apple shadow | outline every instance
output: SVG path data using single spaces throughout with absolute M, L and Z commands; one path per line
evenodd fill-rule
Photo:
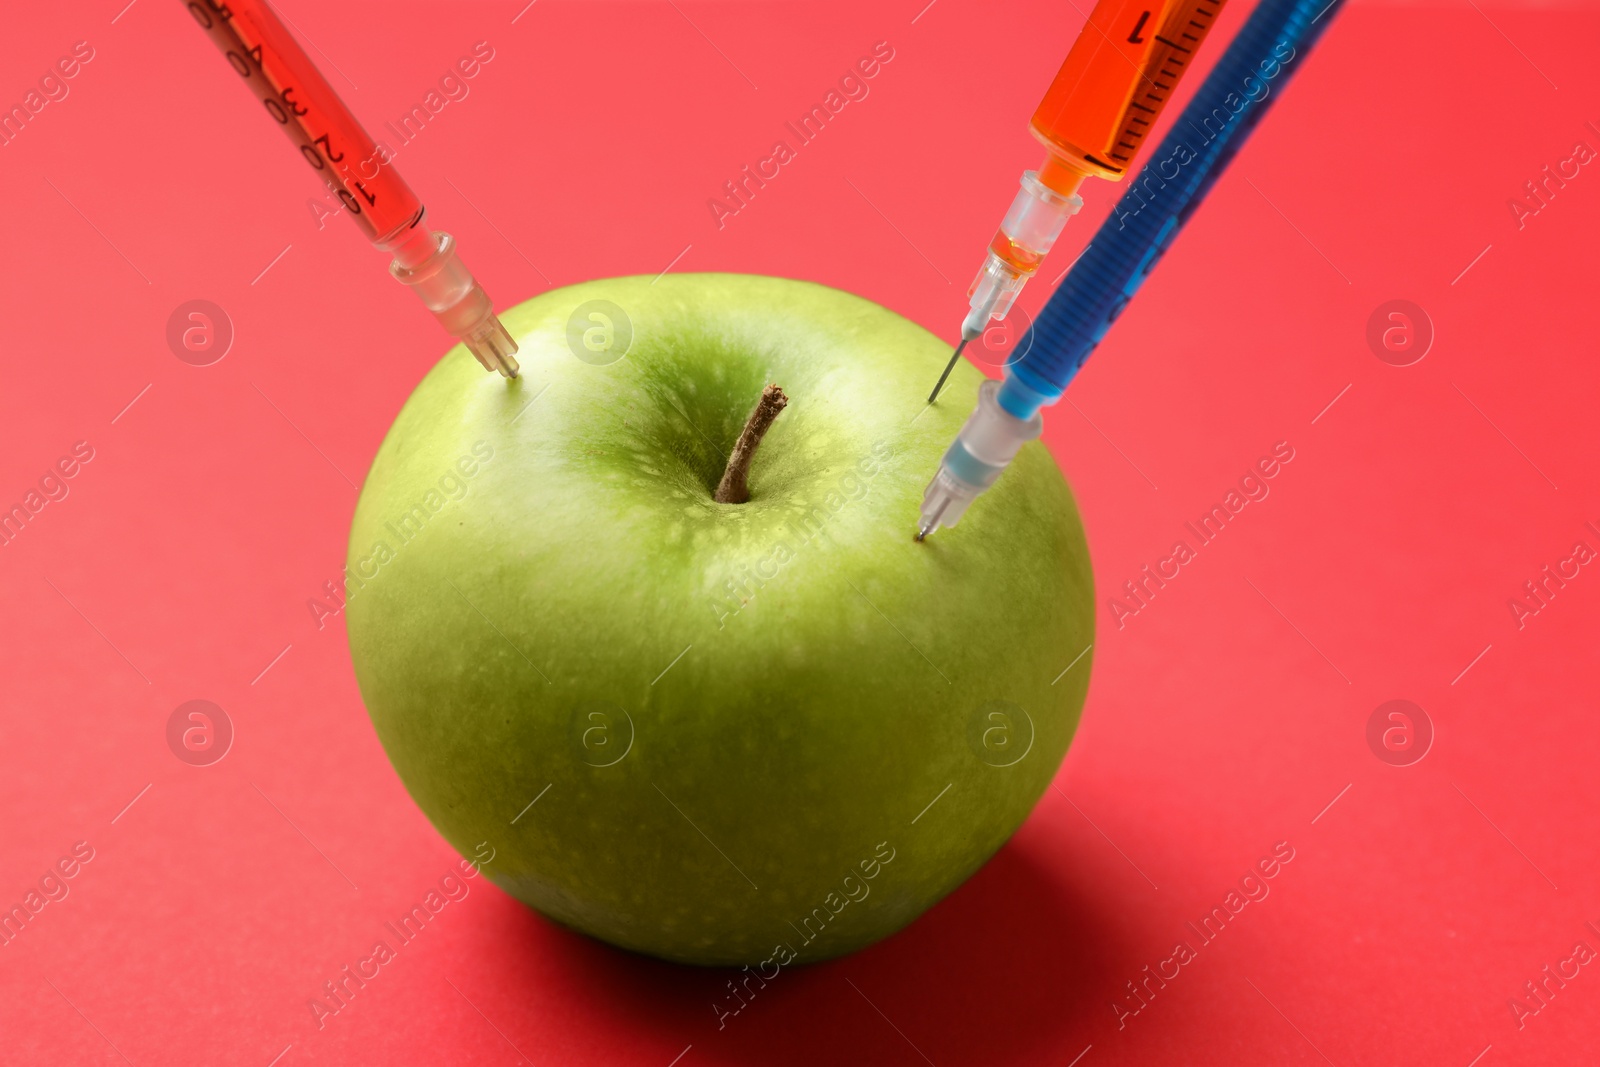
M 667 963 L 606 946 L 527 911 L 500 933 L 512 950 L 541 956 L 540 981 L 560 980 L 564 1003 L 586 1005 L 582 1029 L 593 1034 L 657 1035 L 668 1058 L 692 1041 L 694 1063 L 805 1065 L 852 1062 L 1027 1064 L 1072 1058 L 1113 1020 L 1108 999 L 1121 982 L 1109 961 L 1136 956 L 1114 931 L 1124 925 L 1108 910 L 1105 893 L 1090 893 L 1042 865 L 1029 851 L 1045 846 L 1012 841 L 960 888 L 903 931 L 850 957 L 782 970 L 764 986 L 754 979 L 740 987 L 747 1001 L 741 1009 L 727 983 L 749 975 L 729 968 L 698 968 Z M 533 1001 L 543 999 L 531 975 L 523 993 Z

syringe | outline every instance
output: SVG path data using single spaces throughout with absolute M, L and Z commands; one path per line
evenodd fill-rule
M 1240 147 L 1297 70 L 1343 0 L 1261 0 L 1144 168 L 1017 347 L 1024 355 L 1007 365 L 1003 382 L 987 381 L 980 388 L 978 405 L 948 449 L 925 493 L 917 535 L 918 541 L 940 526 L 954 526 L 971 502 L 998 479 L 1023 445 L 1042 433 L 1041 407 L 1056 402 L 1083 362 L 1104 336 Z
M 1087 177 L 1120 180 L 1129 168 L 1227 0 L 1099 0 L 1029 123 L 1031 132 L 1046 147 L 1047 157 L 1037 171 L 1024 171 L 1020 189 L 991 242 L 985 261 L 969 291 L 970 310 L 962 325 L 960 341 L 927 400 L 934 402 L 966 344 L 982 335 L 990 321 L 1004 319 L 1027 280 L 1034 274 L 1069 220 L 1084 204 L 1077 191 Z
M 390 163 L 391 155 L 367 134 L 265 0 L 191 0 L 184 5 L 226 57 L 231 67 L 285 132 L 375 246 L 393 258 L 389 268 L 396 279 L 413 289 L 448 332 L 463 341 L 484 367 L 511 378 L 518 374 L 517 345 L 495 315 L 488 296 L 459 258 L 455 240 L 447 233 L 430 231 L 423 221 L 424 207 Z

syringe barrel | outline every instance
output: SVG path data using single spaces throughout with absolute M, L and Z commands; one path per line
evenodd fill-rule
M 369 136 L 266 0 L 196 0 L 185 4 L 190 14 L 224 54 L 231 68 L 293 143 L 373 244 L 393 257 L 391 272 L 416 293 L 449 333 L 461 340 L 486 368 L 515 378 L 517 344 L 494 314 L 488 296 L 457 256 L 454 241 L 448 234 L 431 232 L 423 222 L 424 206 L 391 165 L 394 152 Z
M 1041 174 L 1047 184 L 1074 183 L 1087 175 L 1118 181 L 1131 169 L 1142 145 L 1210 31 L 1226 0 L 1098 0 L 1077 40 L 1030 121 L 1030 132 L 1049 149 L 1051 158 Z
M 392 149 L 374 141 L 346 106 L 266 0 L 199 0 L 185 4 L 190 14 L 223 53 L 234 73 L 296 146 L 301 155 L 370 240 L 381 246 L 394 243 L 421 218 L 422 204 L 392 166 Z
M 1025 419 L 1042 403 L 1056 400 L 1146 278 L 1168 246 L 1294 73 L 1343 0 L 1261 0 L 1075 265 L 1035 319 L 1028 337 L 1017 346 L 1025 355 L 1007 368 L 1007 383 L 998 400 L 1012 414 Z

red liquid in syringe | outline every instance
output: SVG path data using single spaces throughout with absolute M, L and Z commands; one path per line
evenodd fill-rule
M 198 24 L 209 33 L 234 70 L 287 135 L 373 243 L 395 255 L 403 263 L 420 261 L 433 251 L 425 229 L 419 226 L 424 206 L 389 163 L 389 152 L 375 143 L 263 0 L 230 0 L 222 5 L 212 0 L 194 0 L 186 6 Z M 407 248 L 411 230 L 416 230 L 416 249 Z
M 185 7 L 224 55 L 235 74 L 239 76 L 376 247 L 393 257 L 389 273 L 413 291 L 449 334 L 459 338 L 485 368 L 513 379 L 518 374 L 517 344 L 495 314 L 489 296 L 460 259 L 454 239 L 444 231 L 432 232 L 423 222 L 424 207 L 390 164 L 390 153 L 367 134 L 265 0 L 190 0 Z

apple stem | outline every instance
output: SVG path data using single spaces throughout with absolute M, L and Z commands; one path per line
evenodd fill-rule
M 769 384 L 764 389 L 760 399 L 735 443 L 724 473 L 714 493 L 714 500 L 719 503 L 743 503 L 749 501 L 748 475 L 756 451 L 761 441 L 777 416 L 788 405 L 788 398 L 777 384 Z

